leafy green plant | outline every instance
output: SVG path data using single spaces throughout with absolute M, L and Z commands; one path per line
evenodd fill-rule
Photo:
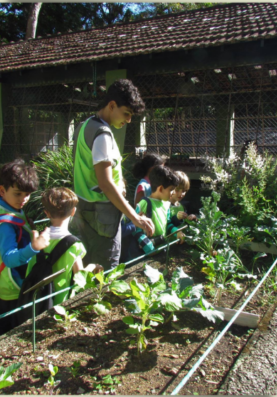
M 120 381 L 117 377 L 109 375 L 107 375 L 105 376 L 99 380 L 97 380 L 99 379 L 95 376 L 91 378 L 95 381 L 93 384 L 94 389 L 95 389 L 102 392 L 103 391 L 108 391 L 112 393 L 115 393 L 116 391 L 115 386 L 121 385 L 120 384 L 121 382 Z
M 73 185 L 73 160 L 72 147 L 65 144 L 56 151 L 49 150 L 44 153 L 40 153 L 39 157 L 31 161 L 31 162 L 36 168 L 40 181 L 39 189 L 31 195 L 29 202 L 26 204 L 25 211 L 29 217 L 37 220 L 45 218 L 45 214 L 41 202 L 41 196 L 42 192 L 49 188 L 62 186 L 72 189 Z
M 112 270 L 112 271 L 105 275 L 104 271 L 94 274 L 90 272 L 85 269 L 78 272 L 74 275 L 74 281 L 76 285 L 75 287 L 76 291 L 85 290 L 91 287 L 94 291 L 94 295 L 92 299 L 92 305 L 88 306 L 88 310 L 92 310 L 99 315 L 105 314 L 109 312 L 111 308 L 110 302 L 104 300 L 106 294 L 111 290 L 115 289 L 124 292 L 124 282 L 116 279 L 124 274 L 125 264 L 119 264 L 119 265 Z
M 193 286 L 193 280 L 185 274 L 181 268 L 177 268 L 172 277 L 171 286 L 167 285 L 162 274 L 157 270 L 146 264 L 144 267 L 144 272 L 147 278 L 148 283 L 139 283 L 135 278 L 130 282 L 129 290 L 126 281 L 123 288 L 124 292 L 113 290 L 115 294 L 127 297 L 125 304 L 128 311 L 135 316 L 127 316 L 123 318 L 123 322 L 130 327 L 126 331 L 126 333 L 137 336 L 137 349 L 138 357 L 147 346 L 147 340 L 145 335 L 145 331 L 150 330 L 160 323 L 164 323 L 164 317 L 163 310 L 171 313 L 167 320 L 177 320 L 176 312 L 184 309 L 198 311 L 202 314 L 206 312 L 205 316 L 213 321 L 217 317 L 222 318 L 222 315 L 215 312 L 212 314 L 205 311 L 212 309 L 210 304 L 204 300 L 202 295 L 203 291 L 202 286 Z
M 222 226 L 224 225 L 223 220 L 224 216 L 223 212 L 219 210 L 217 204 L 220 199 L 220 194 L 213 192 L 211 197 L 202 197 L 201 199 L 203 206 L 200 210 L 200 215 L 197 223 L 190 223 L 190 231 L 192 231 L 192 236 L 186 235 L 186 241 L 190 243 L 194 244 L 202 251 L 208 255 L 214 256 L 216 254 L 215 249 L 216 243 L 226 238 L 226 229 Z
M 212 305 L 203 297 L 204 289 L 201 283 L 194 286 L 194 280 L 183 271 L 182 267 L 178 267 L 172 274 L 171 287 L 166 290 L 165 292 L 160 295 L 160 299 L 162 299 L 166 302 L 168 299 L 170 302 L 170 296 L 174 295 L 181 299 L 182 306 L 182 310 L 188 310 L 195 311 L 199 313 L 210 321 L 214 322 L 218 319 L 223 319 L 223 314 L 220 312 L 214 309 Z M 165 305 L 165 309 L 171 312 L 171 314 L 166 321 L 167 322 L 172 319 L 173 319 L 175 323 L 178 319 L 174 310 L 174 306 L 169 306 L 170 311 L 167 305 Z
M 228 236 L 232 241 L 230 242 L 234 244 L 236 254 L 238 255 L 239 251 L 239 248 L 242 243 L 249 242 L 253 240 L 253 237 L 250 236 L 251 231 L 250 227 L 239 226 L 238 223 L 237 219 L 233 217 L 230 217 L 224 220 L 226 221 L 224 222 L 226 230 Z
M 215 304 L 220 305 L 221 299 L 222 290 L 230 286 L 237 290 L 241 289 L 240 285 L 236 281 L 237 278 L 246 278 L 250 279 L 252 278 L 257 278 L 251 274 L 234 251 L 228 246 L 226 246 L 222 249 L 218 249 L 217 255 L 215 257 L 209 256 L 202 256 L 203 262 L 207 266 L 202 268 L 202 272 L 206 274 L 206 279 L 210 281 L 217 289 L 217 293 L 215 299 Z
M 202 159 L 205 164 L 206 170 L 215 174 L 215 178 L 204 176 L 200 177 L 203 183 L 202 188 L 211 189 L 227 196 L 229 200 L 229 204 L 226 208 L 230 210 L 236 216 L 240 219 L 242 225 L 247 226 L 253 226 L 262 222 L 266 221 L 267 216 L 276 212 L 277 206 L 276 198 L 277 194 L 276 178 L 277 168 L 277 159 L 267 152 L 262 155 L 259 154 L 254 144 L 250 144 L 243 159 L 236 155 L 228 158 L 220 158 L 206 157 Z
M 76 321 L 75 313 L 71 314 L 62 306 L 58 305 L 57 305 L 55 306 L 54 307 L 55 311 L 58 313 L 53 316 L 56 321 L 62 323 L 64 323 L 66 327 L 67 326 L 72 322 Z
M 74 378 L 78 376 L 80 371 L 81 364 L 80 361 L 74 361 L 73 365 L 74 366 L 70 367 L 70 371 L 72 375 Z
M 18 362 L 20 363 L 15 363 L 11 365 L 6 368 L 0 366 L 0 389 L 10 386 L 14 384 L 14 382 L 11 376 L 11 375 L 21 367 L 22 363 Z

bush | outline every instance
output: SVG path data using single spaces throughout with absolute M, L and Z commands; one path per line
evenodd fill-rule
M 235 155 L 228 159 L 207 157 L 201 160 L 205 163 L 205 168 L 210 172 L 215 173 L 215 178 L 204 176 L 200 177 L 203 183 L 202 188 L 207 188 L 219 192 L 229 199 L 229 213 L 238 217 L 243 225 L 252 226 L 262 224 L 270 224 L 270 218 L 276 212 L 277 206 L 276 198 L 277 192 L 277 186 L 275 182 L 277 173 L 277 160 L 266 152 L 263 156 L 258 154 L 254 144 L 250 144 L 243 159 Z

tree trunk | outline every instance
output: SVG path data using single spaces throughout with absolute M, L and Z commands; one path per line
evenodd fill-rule
M 30 8 L 29 13 L 27 25 L 25 40 L 27 40 L 30 38 L 34 38 L 36 37 L 36 33 L 38 18 L 41 7 L 43 3 L 32 3 L 34 4 L 30 4 Z

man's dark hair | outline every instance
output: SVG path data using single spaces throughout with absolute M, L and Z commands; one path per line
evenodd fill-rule
M 26 193 L 30 193 L 38 189 L 39 183 L 39 179 L 36 170 L 30 165 L 26 164 L 23 159 L 17 159 L 12 162 L 4 164 L 0 170 L 0 185 L 3 185 L 6 190 L 10 187 L 14 187 L 16 185 L 18 189 Z
M 141 114 L 145 109 L 145 105 L 143 101 L 137 88 L 133 84 L 130 80 L 126 79 L 119 79 L 109 86 L 105 97 L 100 105 L 100 110 L 107 106 L 110 101 L 115 101 L 118 107 L 125 106 L 129 108 L 136 114 Z
M 165 189 L 170 186 L 174 186 L 174 187 L 178 186 L 179 182 L 179 178 L 178 177 L 172 170 L 167 167 L 159 165 L 160 166 L 155 166 L 151 171 L 149 175 L 149 178 L 151 186 L 152 192 L 155 192 L 159 186 L 163 186 L 164 190 Z
M 164 161 L 158 154 L 152 153 L 147 153 L 143 158 L 137 161 L 133 168 L 133 174 L 135 178 L 139 178 L 140 179 L 146 176 L 149 171 L 150 168 L 154 166 L 161 165 L 165 162 Z

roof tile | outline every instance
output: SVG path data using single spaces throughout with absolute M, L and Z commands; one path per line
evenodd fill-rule
M 247 41 L 277 36 L 277 3 L 229 3 L 208 8 L 164 16 L 141 21 L 124 24 L 117 24 L 100 29 L 94 29 L 78 32 L 29 40 L 0 46 L 0 71 L 4 72 L 23 69 L 105 59 L 126 56 L 135 56 L 141 54 L 155 53 L 165 51 L 213 46 L 233 43 L 239 41 Z

